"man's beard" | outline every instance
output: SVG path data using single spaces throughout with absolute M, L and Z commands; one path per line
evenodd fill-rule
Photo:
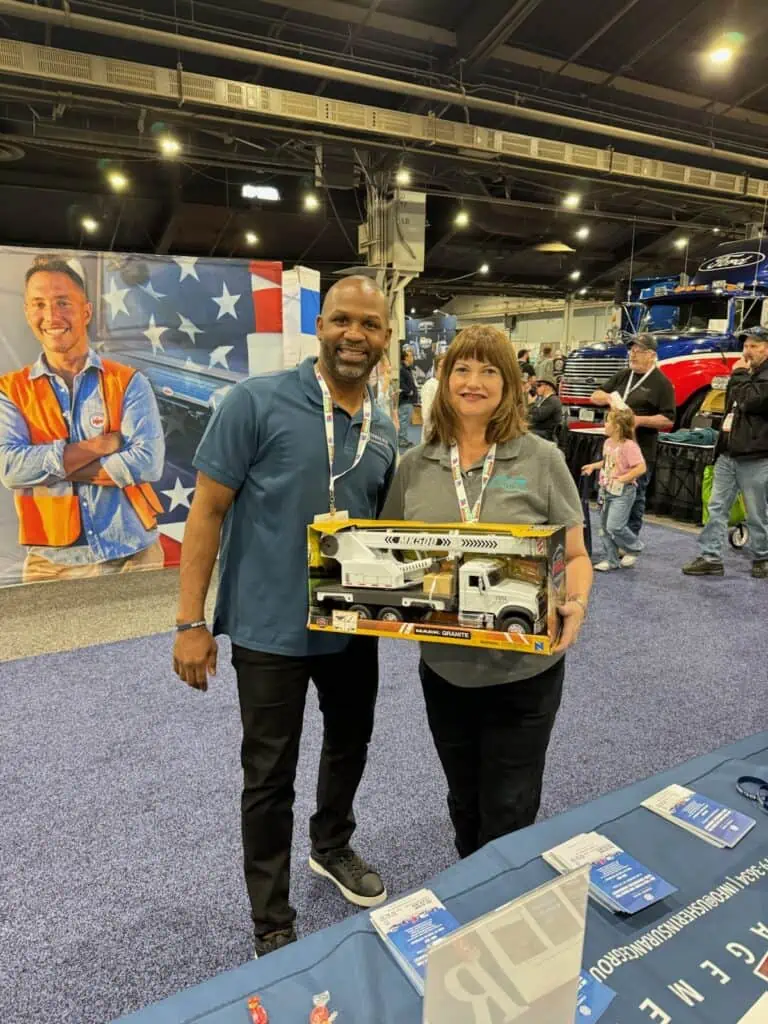
M 355 362 L 344 359 L 341 347 L 320 339 L 321 355 L 323 363 L 336 381 L 342 384 L 360 382 L 367 380 L 371 372 L 381 359 L 382 353 L 372 351 L 368 346 L 346 346 L 350 348 L 365 354 L 366 358 Z

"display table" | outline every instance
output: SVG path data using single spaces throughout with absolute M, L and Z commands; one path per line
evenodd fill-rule
M 581 470 L 584 465 L 602 460 L 602 453 L 605 437 L 602 427 L 594 428 L 572 428 L 566 432 L 564 442 L 564 453 L 567 464 L 574 479 L 578 484 L 581 479 Z M 597 494 L 599 474 L 594 473 L 590 479 L 590 497 L 594 498 Z
M 653 513 L 670 516 L 680 521 L 702 524 L 702 484 L 704 468 L 713 462 L 715 445 L 696 445 L 668 440 L 660 434 L 652 492 L 648 496 L 648 509 Z
M 768 1021 L 768 969 L 764 978 L 754 971 L 768 951 L 768 815 L 738 795 L 733 784 L 739 775 L 768 773 L 768 731 L 685 764 L 495 842 L 427 882 L 460 921 L 466 923 L 554 877 L 539 853 L 579 832 L 599 830 L 680 889 L 672 897 L 630 918 L 618 918 L 589 901 L 584 967 L 597 969 L 602 980 L 618 993 L 600 1024 L 640 1024 L 650 1019 L 675 1024 L 736 1024 L 763 995 L 766 1005 L 753 1024 Z M 330 989 L 339 1024 L 420 1024 L 422 1002 L 362 913 L 278 951 L 122 1019 L 133 1024 L 248 1024 L 247 996 L 260 994 L 272 1024 L 302 1024 L 309 1019 L 313 995 Z M 719 850 L 638 806 L 642 798 L 675 781 L 758 818 L 756 826 L 733 851 Z M 648 999 L 668 1015 L 651 1017 Z M 417 831 L 419 823 L 403 820 L 403 830 Z M 684 988 L 669 989 L 685 981 L 697 995 Z

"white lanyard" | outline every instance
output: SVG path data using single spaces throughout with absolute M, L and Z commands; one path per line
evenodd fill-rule
M 451 468 L 458 502 L 461 515 L 462 522 L 479 522 L 481 508 L 485 490 L 493 472 L 496 452 L 496 443 L 491 446 L 484 460 L 480 493 L 473 509 L 470 510 L 462 475 L 458 447 L 454 442 L 450 450 Z
M 353 464 L 346 470 L 341 473 L 334 475 L 335 443 L 333 401 L 327 384 L 316 365 L 315 373 L 323 398 L 324 419 L 329 465 L 329 511 L 332 516 L 336 515 L 335 486 L 337 481 L 357 467 L 365 452 L 370 438 L 372 419 L 372 403 L 367 388 L 363 406 L 363 417 L 356 455 Z
M 632 382 L 634 375 L 634 371 L 631 371 L 624 393 L 622 397 L 625 402 L 628 396 L 628 395 L 635 391 L 655 369 L 655 364 L 633 385 Z

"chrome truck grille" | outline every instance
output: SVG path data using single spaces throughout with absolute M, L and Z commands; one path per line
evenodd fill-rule
M 598 388 L 613 375 L 627 366 L 627 360 L 623 357 L 606 355 L 601 357 L 573 358 L 569 357 L 566 361 L 565 373 L 561 383 L 560 396 L 562 400 L 577 399 L 587 399 Z

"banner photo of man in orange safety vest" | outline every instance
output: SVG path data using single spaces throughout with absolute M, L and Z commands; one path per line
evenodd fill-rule
M 283 369 L 282 264 L 263 261 L 105 253 L 45 251 L 0 246 L 0 585 L 97 576 L 177 565 L 184 525 L 194 491 L 193 455 L 216 405 L 235 383 L 253 373 Z

